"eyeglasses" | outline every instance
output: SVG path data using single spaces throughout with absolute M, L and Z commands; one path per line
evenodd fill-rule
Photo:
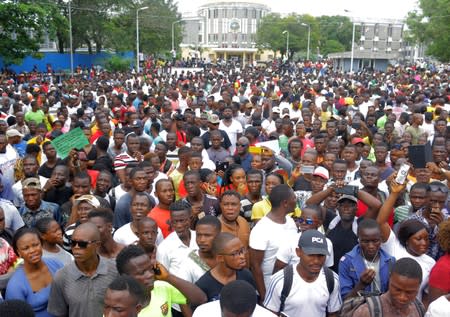
M 242 247 L 242 248 L 238 250 L 231 253 L 221 253 L 221 255 L 231 256 L 235 258 L 239 256 L 244 255 L 247 253 L 247 249 L 246 247 Z
M 87 241 L 77 240 L 73 240 L 73 238 L 70 242 L 71 247 L 74 248 L 77 244 L 79 247 L 79 248 L 83 249 L 87 248 L 89 244 L 97 242 L 98 240 Z
M 301 224 L 305 223 L 307 225 L 312 225 L 314 224 L 314 220 L 310 218 L 306 218 L 306 219 L 299 217 L 298 218 L 294 218 L 294 221 L 297 223 Z
M 440 191 L 445 194 L 448 194 L 448 188 L 444 186 L 436 185 L 432 184 L 434 185 L 429 185 L 430 187 L 430 191 L 432 192 L 436 192 Z

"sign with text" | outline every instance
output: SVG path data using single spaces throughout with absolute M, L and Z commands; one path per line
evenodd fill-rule
M 72 149 L 79 149 L 77 150 L 84 149 L 82 148 L 90 143 L 84 134 L 81 128 L 77 128 L 72 130 L 67 133 L 60 136 L 51 141 L 52 144 L 57 152 L 58 156 L 62 159 L 66 158 Z

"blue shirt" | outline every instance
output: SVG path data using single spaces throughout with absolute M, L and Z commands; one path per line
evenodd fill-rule
M 61 223 L 60 207 L 57 204 L 41 200 L 41 204 L 37 210 L 30 210 L 25 204 L 20 207 L 19 211 L 25 224 L 29 227 L 34 227 L 37 221 L 37 220 L 48 217 L 52 217 L 59 223 Z
M 366 266 L 363 258 L 361 254 L 361 249 L 359 245 L 356 245 L 352 250 L 348 252 L 340 259 L 339 270 L 340 289 L 342 298 L 343 298 L 349 294 L 359 281 L 362 274 L 366 269 Z M 380 292 L 385 293 L 388 289 L 389 273 L 390 269 L 395 262 L 395 258 L 390 255 L 381 249 L 379 250 L 379 264 Z M 369 285 L 363 290 L 369 292 L 374 291 L 371 284 Z
M 10 279 L 7 286 L 5 300 L 15 299 L 22 300 L 31 305 L 36 317 L 52 317 L 55 316 L 47 312 L 47 306 L 51 288 L 51 284 L 34 293 L 24 271 L 23 266 L 20 266 L 15 272 Z M 58 270 L 64 266 L 61 262 L 55 259 L 43 258 L 42 260 L 47 266 L 49 271 L 53 278 Z

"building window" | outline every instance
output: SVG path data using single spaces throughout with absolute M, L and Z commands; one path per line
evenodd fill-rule
M 252 18 L 255 19 L 256 19 L 257 14 L 256 10 L 252 10 Z
M 213 18 L 218 18 L 218 9 L 214 9 L 213 12 Z
M 202 35 L 198 35 L 198 43 L 202 43 L 203 42 Z
M 248 9 L 244 9 L 244 18 L 248 18 Z
M 237 18 L 237 9 L 235 8 L 233 9 L 232 10 L 232 18 Z

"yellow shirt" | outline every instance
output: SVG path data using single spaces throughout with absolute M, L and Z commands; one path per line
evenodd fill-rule
M 271 204 L 267 196 L 262 200 L 258 202 L 253 205 L 252 210 L 251 219 L 254 220 L 259 220 L 268 214 L 271 210 L 272 209 Z M 293 216 L 298 217 L 301 215 L 301 211 L 299 207 L 297 205 L 294 211 L 294 212 L 289 214 L 289 216 Z

